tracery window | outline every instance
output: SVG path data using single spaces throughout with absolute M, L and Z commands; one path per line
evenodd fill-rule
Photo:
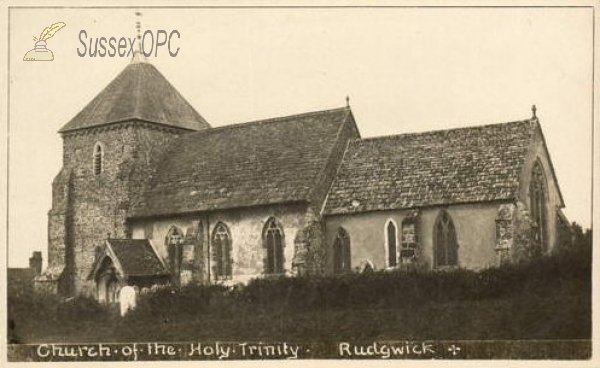
M 284 272 L 284 259 L 283 255 L 284 241 L 284 235 L 283 231 L 274 218 L 270 218 L 265 225 L 263 232 L 263 245 L 265 250 L 264 271 L 267 274 L 279 274 Z
M 333 269 L 334 273 L 341 273 L 346 272 L 351 270 L 351 259 L 350 238 L 347 232 L 344 228 L 340 227 L 334 241 L 333 248 Z
M 455 226 L 450 216 L 446 211 L 442 210 L 438 216 L 434 229 L 435 259 L 435 267 L 446 266 L 454 266 L 458 265 L 458 246 Z
M 224 223 L 220 222 L 214 228 L 212 236 L 212 253 L 214 268 L 214 274 L 216 279 L 228 279 L 232 277 L 232 243 L 229 228 Z
M 530 206 L 531 218 L 533 222 L 533 237 L 536 244 L 541 247 L 542 252 L 548 250 L 547 215 L 547 211 L 546 200 L 547 196 L 546 191 L 546 182 L 542 166 L 538 160 L 534 165 L 532 169 L 530 187 Z
M 104 150 L 103 145 L 99 142 L 97 142 L 94 147 L 93 156 L 93 169 L 94 175 L 100 175 L 104 170 Z

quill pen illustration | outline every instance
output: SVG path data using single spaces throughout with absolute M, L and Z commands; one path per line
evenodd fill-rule
M 46 27 L 42 33 L 41 34 L 39 38 L 40 41 L 44 41 L 50 38 L 59 30 L 66 26 L 67 25 L 63 22 L 58 22 L 53 24 L 49 27 Z
M 63 22 L 57 22 L 48 27 L 45 28 L 38 39 L 34 37 L 35 44 L 35 48 L 26 53 L 23 59 L 25 61 L 50 61 L 54 60 L 54 56 L 51 50 L 47 49 L 46 46 L 47 45 L 46 40 L 54 36 L 55 33 L 67 25 Z

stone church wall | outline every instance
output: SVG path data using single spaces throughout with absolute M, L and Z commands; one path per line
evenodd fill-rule
M 558 239 L 557 219 L 561 203 L 559 188 L 552 170 L 550 158 L 546 149 L 541 129 L 537 128 L 534 140 L 525 161 L 520 181 L 519 194 L 520 201 L 525 204 L 528 210 L 530 206 L 530 192 L 531 174 L 534 164 L 539 160 L 543 168 L 546 180 L 547 196 L 547 221 L 549 239 L 548 240 L 548 248 L 550 252 L 554 251 L 557 247 Z
M 53 186 L 53 207 L 49 214 L 49 264 L 58 267 L 62 264 L 65 270 L 61 276 L 65 284 L 64 294 L 94 294 L 94 284 L 87 279 L 95 259 L 95 250 L 107 237 L 124 238 L 129 234 L 126 224 L 127 211 L 130 207 L 133 196 L 144 185 L 143 178 L 149 174 L 151 166 L 164 151 L 167 142 L 179 133 L 174 130 L 158 129 L 135 123 L 122 123 L 110 126 L 63 134 L 63 167 Z M 95 175 L 93 169 L 93 159 L 94 147 L 98 141 L 102 144 L 104 154 L 103 171 L 100 175 Z M 68 185 L 64 175 L 70 174 Z
M 327 268 L 329 274 L 333 269 L 333 260 L 332 249 L 338 229 L 341 225 L 350 235 L 351 252 L 351 264 L 353 269 L 370 260 L 376 270 L 386 268 L 386 225 L 389 220 L 393 220 L 397 227 L 397 245 L 400 246 L 402 233 L 402 221 L 414 211 L 402 210 L 400 211 L 385 211 L 346 215 L 327 216 L 326 221 L 326 234 L 325 247 L 328 261 Z M 459 266 L 469 269 L 479 269 L 494 265 L 496 261 L 495 240 L 496 219 L 499 203 L 488 203 L 486 204 L 460 204 L 443 207 L 451 217 L 456 228 L 457 240 L 459 245 L 458 252 Z M 420 209 L 420 216 L 418 228 L 418 262 L 428 268 L 432 268 L 433 262 L 433 239 L 434 225 L 441 210 L 440 206 Z
M 206 245 L 217 223 L 222 222 L 228 227 L 231 235 L 233 265 L 232 270 L 233 278 L 224 282 L 228 284 L 244 283 L 255 277 L 264 276 L 264 264 L 265 252 L 262 236 L 265 224 L 273 216 L 281 226 L 284 234 L 284 267 L 286 275 L 291 275 L 295 272 L 292 265 L 295 254 L 295 240 L 299 232 L 305 227 L 310 216 L 307 216 L 307 206 L 303 204 L 290 204 L 227 210 L 186 216 L 174 216 L 169 218 L 155 219 L 135 219 L 131 220 L 132 237 L 136 239 L 149 238 L 161 257 L 169 264 L 169 254 L 166 242 L 167 235 L 172 226 L 176 226 L 185 232 L 189 228 L 200 224 Z M 203 274 L 195 280 L 199 282 L 208 282 L 209 278 L 211 283 L 215 282 L 214 277 L 210 274 L 212 268 L 208 266 L 209 256 L 209 247 L 205 247 L 202 252 L 203 265 L 199 265 L 203 270 Z

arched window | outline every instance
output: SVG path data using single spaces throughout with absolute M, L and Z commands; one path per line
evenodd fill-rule
M 168 252 L 169 262 L 169 266 L 172 276 L 172 280 L 174 284 L 179 285 L 179 280 L 180 270 L 182 254 L 181 250 L 181 246 L 184 240 L 184 235 L 181 229 L 175 226 L 172 226 L 167 234 L 166 239 L 166 245 Z
M 227 226 L 223 222 L 218 222 L 213 231 L 212 238 L 213 271 L 216 279 L 227 279 L 232 277 L 232 249 L 230 232 Z
M 545 252 L 548 248 L 547 218 L 546 193 L 546 182 L 542 166 L 538 160 L 532 168 L 530 187 L 530 206 L 531 218 L 533 221 L 533 232 L 534 240 L 539 247 Z
M 398 254 L 397 243 L 397 227 L 394 221 L 390 219 L 386 224 L 385 228 L 386 248 L 386 262 L 388 267 L 396 267 L 397 265 Z
M 263 245 L 265 250 L 264 269 L 265 274 L 279 274 L 284 272 L 284 258 L 283 254 L 284 242 L 284 235 L 283 231 L 274 218 L 270 218 L 265 225 L 263 232 Z
M 93 156 L 93 169 L 94 175 L 100 175 L 104 170 L 104 149 L 102 143 L 98 142 L 97 142 L 94 147 Z
M 450 216 L 446 211 L 442 210 L 438 216 L 434 227 L 435 261 L 435 267 L 444 266 L 454 266 L 458 265 L 458 246 L 455 227 Z
M 350 238 L 346 230 L 340 227 L 336 236 L 333 246 L 333 267 L 334 273 L 339 273 L 346 272 L 351 270 L 351 257 L 350 242 Z

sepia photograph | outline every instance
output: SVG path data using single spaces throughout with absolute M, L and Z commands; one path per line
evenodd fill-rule
M 281 4 L 200 2 L 191 4 L 67 5 L 5 4 L 5 67 L 3 80 L 6 108 L 2 137 L 5 144 L 4 260 L 6 288 L 3 362 L 84 362 L 304 360 L 308 363 L 399 360 L 460 361 L 561 362 L 582 367 L 593 366 L 592 272 L 594 159 L 594 95 L 595 3 L 566 5 L 385 3 Z

